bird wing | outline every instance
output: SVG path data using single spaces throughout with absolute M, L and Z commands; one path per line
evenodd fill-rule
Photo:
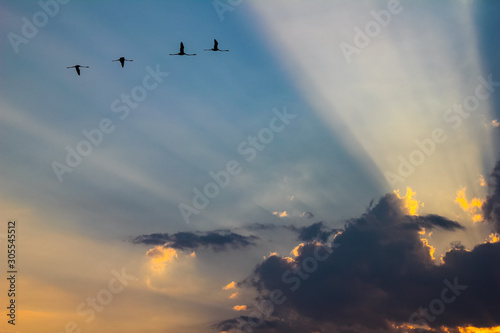
M 75 67 L 78 75 L 80 75 L 80 68 L 79 67 Z
M 214 39 L 214 49 L 217 49 L 218 47 L 218 43 L 216 39 Z
M 182 42 L 180 44 L 180 53 L 184 53 L 184 46 Z

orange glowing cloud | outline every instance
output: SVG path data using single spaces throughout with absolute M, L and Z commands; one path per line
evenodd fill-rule
M 404 199 L 404 206 L 407 210 L 408 215 L 418 215 L 417 213 L 419 205 L 423 206 L 423 204 L 419 204 L 419 203 L 413 196 L 417 194 L 409 187 L 407 187 L 405 196 L 401 197 L 399 191 L 400 190 L 395 190 L 394 192 L 397 196 L 399 199 Z
M 423 329 L 428 330 L 434 332 L 440 331 L 449 332 L 456 332 L 456 329 L 450 329 L 449 327 L 441 326 L 438 330 L 430 328 L 431 327 L 420 325 L 416 325 L 416 326 L 405 323 L 400 325 L 393 323 L 392 322 L 391 326 L 396 329 L 401 329 L 410 331 L 411 330 Z M 458 327 L 458 332 L 463 333 L 500 333 L 500 326 L 487 328 L 478 328 L 470 326 L 466 327 Z
M 493 233 L 489 235 L 489 238 L 487 242 L 492 243 L 500 242 L 500 234 Z
M 295 247 L 291 252 L 291 255 L 292 253 L 294 257 L 298 257 L 299 256 L 299 252 L 300 250 L 304 245 L 304 243 L 301 243 Z
M 243 311 L 247 310 L 247 306 L 245 305 L 237 305 L 233 307 L 233 310 L 238 311 Z
M 285 217 L 289 216 L 288 215 L 286 211 L 281 212 L 277 211 L 273 212 L 273 215 L 276 215 L 280 217 L 280 218 Z
M 155 271 L 160 272 L 164 270 L 166 262 L 170 262 L 179 257 L 175 249 L 171 248 L 165 248 L 162 246 L 156 246 L 147 251 L 146 256 L 151 258 L 151 264 L 152 264 L 151 268 Z
M 234 299 L 238 297 L 239 296 L 239 292 L 236 292 L 232 294 L 228 297 L 231 299 Z
M 232 282 L 222 288 L 224 290 L 235 289 L 236 287 L 236 283 L 237 282 L 233 281 Z
M 470 326 L 466 327 L 460 327 L 458 328 L 460 333 L 500 333 L 500 326 L 488 328 L 478 328 Z
M 481 213 L 481 208 L 484 201 L 477 198 L 474 198 L 470 201 L 467 200 L 465 192 L 467 191 L 465 187 L 457 192 L 457 196 L 455 200 L 465 212 L 468 212 L 472 217 L 474 223 L 482 221 L 483 217 Z

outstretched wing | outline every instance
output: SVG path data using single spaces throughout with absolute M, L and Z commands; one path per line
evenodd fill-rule
M 184 53 L 184 46 L 182 42 L 180 44 L 180 52 L 181 54 Z
M 218 49 L 218 43 L 216 39 L 214 39 L 214 48 L 215 50 Z

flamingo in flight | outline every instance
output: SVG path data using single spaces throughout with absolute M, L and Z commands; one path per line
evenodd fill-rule
M 188 54 L 184 52 L 184 45 L 181 41 L 180 46 L 180 52 L 175 54 L 169 54 L 172 55 L 185 55 L 190 56 L 197 55 L 195 54 Z
M 230 50 L 222 50 L 218 48 L 218 43 L 216 39 L 214 39 L 214 47 L 211 49 L 205 49 L 205 51 L 224 51 L 226 52 Z
M 124 57 L 120 57 L 119 59 L 113 60 L 112 61 L 114 62 L 119 61 L 121 64 L 122 69 L 124 66 L 125 61 L 132 61 L 134 60 L 129 60 Z
M 74 65 L 76 66 L 71 66 L 66 68 L 75 68 L 78 75 L 80 76 L 80 68 L 89 68 L 89 66 L 88 66 Z

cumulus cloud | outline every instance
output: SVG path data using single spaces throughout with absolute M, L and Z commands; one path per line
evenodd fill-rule
M 193 250 L 201 247 L 210 248 L 216 251 L 223 251 L 229 248 L 241 248 L 255 245 L 255 241 L 259 238 L 253 235 L 246 236 L 235 233 L 228 230 L 215 230 L 217 231 L 203 232 L 179 232 L 174 234 L 162 233 L 156 233 L 138 236 L 132 239 L 132 242 L 137 244 L 158 245 L 163 245 L 164 247 L 182 250 Z
M 422 242 L 419 232 L 422 228 L 439 229 L 443 232 L 451 232 L 463 228 L 460 224 L 437 215 L 410 216 L 405 200 L 389 193 L 359 218 L 350 220 L 344 231 L 336 236 L 331 246 L 323 243 L 309 242 L 298 248 L 294 259 L 272 255 L 259 264 L 245 282 L 260 293 L 255 303 L 267 301 L 268 311 L 249 313 L 249 317 L 240 317 L 219 323 L 224 330 L 239 329 L 244 332 L 246 328 L 258 332 L 292 332 L 295 326 L 309 324 L 301 331 L 376 332 L 401 332 L 401 326 L 432 329 L 436 332 L 449 328 L 463 326 L 488 327 L 500 325 L 500 264 L 500 243 L 490 243 L 480 244 L 470 251 L 460 247 L 455 247 L 444 255 L 442 264 L 437 264 L 433 261 L 428 247 Z M 444 288 L 448 288 L 444 294 L 449 302 L 441 302 L 445 308 L 436 310 L 434 299 L 442 299 Z M 271 302 L 278 292 L 283 302 Z M 260 312 L 260 322 L 255 320 Z M 279 323 L 280 327 L 269 327 Z

